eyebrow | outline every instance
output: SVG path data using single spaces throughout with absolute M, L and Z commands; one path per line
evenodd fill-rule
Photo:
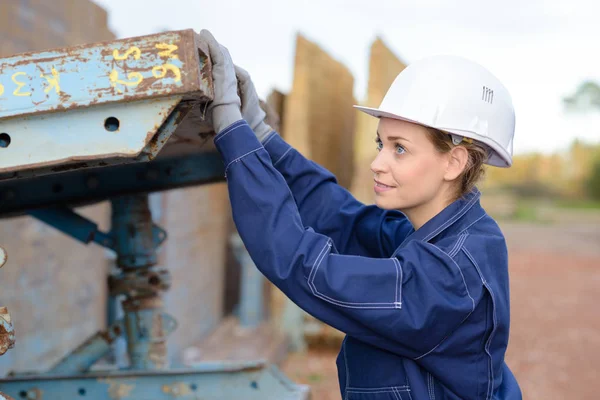
M 390 136 L 386 138 L 390 141 L 399 140 L 403 140 L 407 142 L 409 142 L 411 141 L 403 137 L 397 136 Z M 381 137 L 381 134 L 380 136 L 379 131 L 377 131 L 377 136 L 380 137 Z

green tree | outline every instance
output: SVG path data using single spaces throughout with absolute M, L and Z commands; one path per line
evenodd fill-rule
M 595 110 L 600 111 L 600 86 L 598 83 L 591 81 L 583 81 L 573 94 L 562 99 L 567 111 L 584 111 Z
M 583 81 L 573 94 L 564 98 L 563 101 L 567 111 L 571 112 L 592 111 L 596 111 L 600 112 L 600 86 L 598 83 L 591 81 Z M 592 164 L 592 170 L 586 182 L 586 190 L 591 198 L 600 200 L 600 158 L 596 154 L 596 159 Z
M 600 200 L 600 159 L 594 164 L 592 172 L 588 180 L 587 185 L 588 193 L 592 198 L 596 200 Z

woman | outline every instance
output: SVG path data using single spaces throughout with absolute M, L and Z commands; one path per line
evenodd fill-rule
M 500 229 L 479 204 L 480 192 L 474 187 L 485 163 L 498 166 L 511 166 L 514 113 L 509 94 L 489 72 L 474 63 L 454 57 L 433 57 L 411 65 L 398 76 L 378 109 L 361 109 L 380 119 L 376 142 L 379 152 L 372 165 L 376 206 L 363 205 L 337 184 L 334 176 L 290 147 L 265 122 L 254 87 L 247 73 L 233 65 L 230 55 L 206 30 L 200 34 L 208 46 L 213 65 L 214 99 L 209 108 L 216 134 L 214 141 L 224 160 L 234 221 L 248 251 L 261 272 L 306 312 L 347 334 L 337 361 L 342 398 L 347 400 L 370 399 L 521 399 L 520 389 L 504 361 L 509 329 L 509 295 L 507 248 Z

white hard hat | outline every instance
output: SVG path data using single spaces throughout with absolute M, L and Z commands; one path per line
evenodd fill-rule
M 397 77 L 388 90 L 379 108 L 354 106 L 358 109 L 372 116 L 404 120 L 440 130 L 451 134 L 456 145 L 464 138 L 470 138 L 487 147 L 490 155 L 485 164 L 501 167 L 508 167 L 512 165 L 513 142 L 515 123 L 515 113 L 510 94 L 497 78 L 486 69 L 478 64 L 463 58 L 454 56 L 432 56 L 410 64 Z

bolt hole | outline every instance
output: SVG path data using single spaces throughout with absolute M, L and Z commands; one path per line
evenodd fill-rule
M 19 394 L 20 397 L 24 399 L 27 398 L 27 392 L 25 391 L 20 391 Z
M 58 183 L 52 186 L 52 189 L 53 193 L 61 193 L 63 190 L 63 185 Z
M 80 388 L 78 391 L 78 392 L 80 396 L 84 396 L 86 395 L 86 391 L 85 388 Z
M 156 286 L 160 284 L 160 280 L 158 276 L 152 276 L 148 279 L 148 283 L 151 285 Z
M 196 384 L 192 384 L 191 383 L 190 388 L 192 391 L 196 391 L 198 387 L 197 386 Z
M 2 148 L 6 148 L 10 145 L 11 141 L 11 137 L 6 133 L 0 133 L 0 147 Z
M 106 130 L 110 132 L 114 132 L 118 131 L 120 126 L 120 120 L 114 117 L 110 117 L 105 120 L 105 121 L 104 125 Z
M 256 381 L 252 381 L 250 385 L 253 389 L 258 389 L 258 383 Z

